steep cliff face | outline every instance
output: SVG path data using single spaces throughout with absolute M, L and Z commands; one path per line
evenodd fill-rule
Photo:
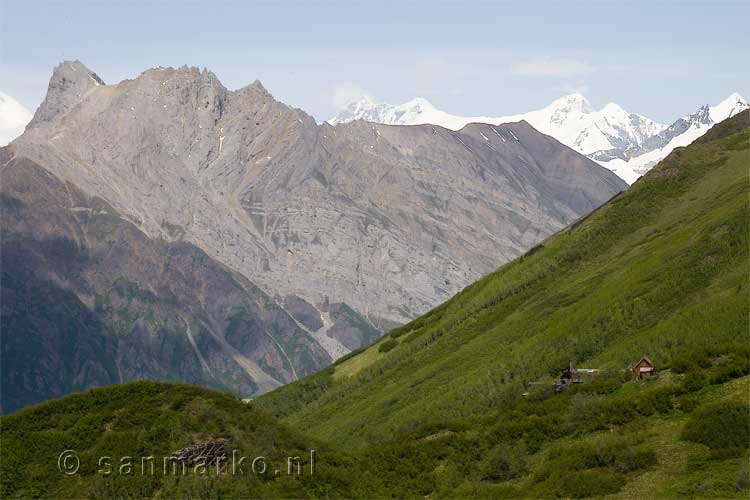
M 616 176 L 524 123 L 495 126 L 471 124 L 459 131 L 430 126 L 387 126 L 358 122 L 336 126 L 318 125 L 308 115 L 274 100 L 260 82 L 229 92 L 212 73 L 191 68 L 148 70 L 135 79 L 106 86 L 80 63 L 63 63 L 54 74 L 47 99 L 28 131 L 13 144 L 16 150 L 84 191 L 103 198 L 151 237 L 189 241 L 246 277 L 273 296 L 302 298 L 325 316 L 323 304 L 344 303 L 363 316 L 372 328 L 382 330 L 413 317 L 447 298 L 478 277 L 526 250 L 532 244 L 597 206 L 627 186 Z
M 158 379 L 188 382 L 226 390 L 243 397 L 268 390 L 325 366 L 332 358 L 282 308 L 245 278 L 221 265 L 191 243 L 148 238 L 141 230 L 119 216 L 116 210 L 102 199 L 89 196 L 70 183 L 63 183 L 29 159 L 15 156 L 13 147 L 0 149 L 3 182 L 0 191 L 0 260 L 2 295 L 0 314 L 2 382 L 1 411 L 6 412 L 78 389 L 137 379 Z

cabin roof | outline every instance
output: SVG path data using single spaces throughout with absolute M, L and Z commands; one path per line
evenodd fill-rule
M 655 366 L 654 364 L 648 356 L 644 354 L 637 362 L 631 365 L 627 368 L 624 370 L 633 370 L 640 364 L 644 361 L 653 368 Z
M 652 366 L 654 365 L 653 363 L 648 356 L 644 354 L 638 363 L 645 360 L 648 364 Z

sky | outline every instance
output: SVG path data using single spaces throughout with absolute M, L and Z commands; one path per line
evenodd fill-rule
M 734 91 L 750 97 L 747 21 L 750 17 L 750 2 L 617 2 L 607 1 L 521 2 L 483 1 L 313 2 L 177 2 L 167 1 L 31 2 L 0 0 L 0 89 L 33 111 L 44 97 L 53 66 L 64 60 L 78 59 L 109 83 L 135 77 L 149 67 L 186 65 L 210 68 L 229 89 L 241 88 L 259 78 L 276 99 L 302 109 L 320 121 L 330 118 L 351 99 L 367 94 L 377 100 L 397 104 L 421 95 L 439 108 L 457 115 L 507 115 L 540 108 L 562 95 L 575 92 L 584 94 L 597 109 L 609 102 L 667 124 L 705 104 L 715 104 Z

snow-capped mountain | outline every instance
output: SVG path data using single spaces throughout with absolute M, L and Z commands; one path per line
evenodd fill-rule
M 594 109 L 586 98 L 579 94 L 572 94 L 561 97 L 542 109 L 520 114 L 497 117 L 478 116 L 468 117 L 452 115 L 436 108 L 424 98 L 417 98 L 400 105 L 378 103 L 366 98 L 354 102 L 328 122 L 335 125 L 360 119 L 378 123 L 400 125 L 435 124 L 454 130 L 459 130 L 469 123 L 478 122 L 496 125 L 524 120 L 540 131 L 551 136 L 613 171 L 629 183 L 633 182 L 675 148 L 686 145 L 702 135 L 715 123 L 723 120 L 749 107 L 744 98 L 736 92 L 715 106 L 704 106 L 695 113 L 679 119 L 669 126 L 664 125 L 640 115 L 628 112 L 615 103 L 610 103 L 599 110 Z
M 643 116 L 628 112 L 615 103 L 609 103 L 600 110 L 595 110 L 586 98 L 579 94 L 572 94 L 558 99 L 543 109 L 501 119 L 515 121 L 523 119 L 542 132 L 556 138 L 561 142 L 586 155 L 591 155 L 601 151 L 622 150 L 639 146 L 649 137 L 663 130 L 665 126 Z
M 624 158 L 614 158 L 607 161 L 597 161 L 603 166 L 611 170 L 630 184 L 634 182 L 642 175 L 676 148 L 686 146 L 707 132 L 714 124 L 722 121 L 750 107 L 745 99 L 738 93 L 734 93 L 715 106 L 704 105 L 695 112 L 678 120 L 661 132 L 645 141 L 644 146 L 639 154 L 631 154 Z
M 23 133 L 25 127 L 32 118 L 32 113 L 12 97 L 0 91 L 0 146 L 4 146 Z
M 447 128 L 456 129 L 463 127 L 468 122 L 463 118 L 454 116 L 437 109 L 427 100 L 423 98 L 416 98 L 397 106 L 384 103 L 378 103 L 367 97 L 364 97 L 351 103 L 333 119 L 327 121 L 333 125 L 340 123 L 345 123 L 357 120 L 361 120 L 378 123 L 400 125 L 411 125 L 428 123 L 441 125 Z
M 748 108 L 749 106 L 747 101 L 738 93 L 734 93 L 717 105 L 709 107 L 709 115 L 715 124 L 716 123 L 724 120 Z
M 639 146 L 645 139 L 663 130 L 666 126 L 639 115 L 627 112 L 615 103 L 608 104 L 600 110 L 595 110 L 583 95 L 571 94 L 557 99 L 543 109 L 515 115 L 497 117 L 477 116 L 469 117 L 455 116 L 435 108 L 430 102 L 423 98 L 417 98 L 397 106 L 381 103 L 376 103 L 369 99 L 363 99 L 353 103 L 328 122 L 332 124 L 342 123 L 359 119 L 387 124 L 410 125 L 430 123 L 457 130 L 472 122 L 488 123 L 495 125 L 525 120 L 538 130 L 587 155 L 601 151 L 618 150 Z

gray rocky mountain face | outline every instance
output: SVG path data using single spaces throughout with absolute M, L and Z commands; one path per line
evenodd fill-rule
M 294 318 L 295 332 L 313 338 L 322 349 L 307 347 L 320 364 L 374 339 L 382 331 L 419 315 L 627 187 L 617 176 L 523 122 L 497 126 L 471 124 L 456 132 L 435 126 L 385 126 L 360 121 L 334 126 L 317 124 L 309 115 L 276 101 L 258 81 L 237 91 L 228 91 L 211 72 L 188 68 L 150 69 L 135 79 L 108 85 L 79 62 L 66 62 L 55 69 L 47 97 L 24 134 L 11 144 L 14 161 L 27 160 L 50 172 L 60 181 L 104 202 L 151 240 L 167 245 L 190 243 L 270 296 L 282 312 Z M 269 371 L 278 383 L 290 377 Z
M 27 158 L 16 156 L 13 147 L 0 149 L 3 182 L 0 191 L 0 287 L 1 377 L 0 411 L 6 412 L 76 390 L 124 381 L 149 378 L 194 383 L 228 391 L 244 397 L 273 388 L 325 366 L 331 359 L 324 349 L 277 304 L 244 277 L 211 259 L 206 253 L 188 242 L 149 238 L 102 199 L 88 196 L 70 183 L 64 183 Z

